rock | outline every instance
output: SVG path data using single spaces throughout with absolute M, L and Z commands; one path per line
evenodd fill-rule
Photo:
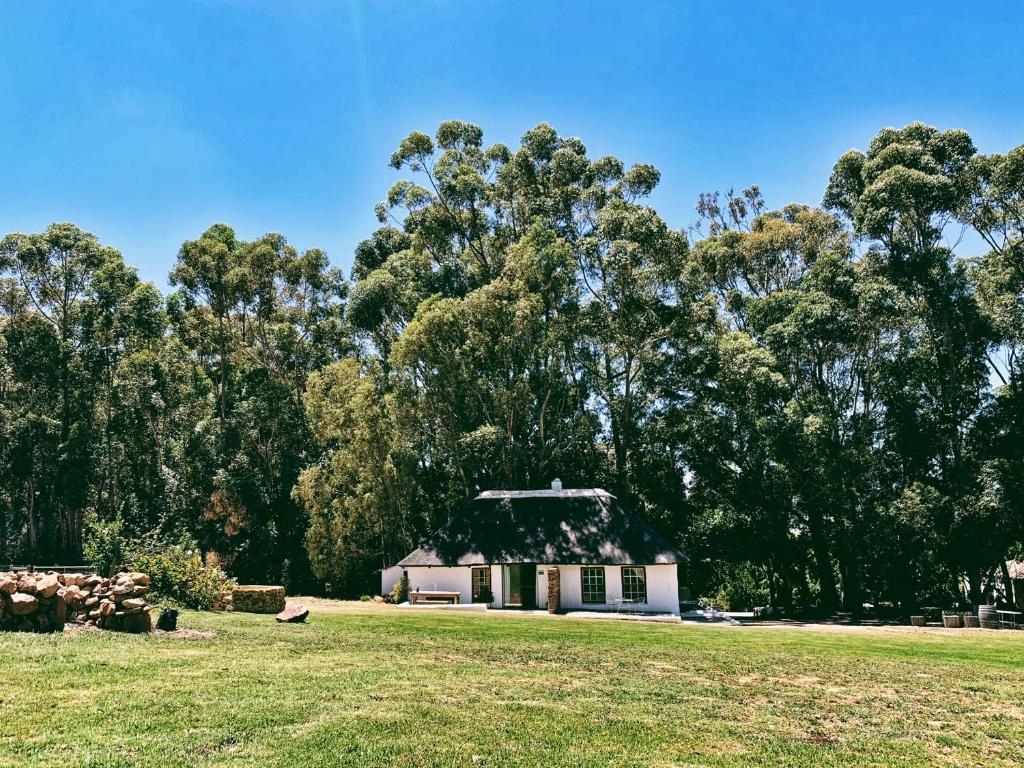
M 10 595 L 17 591 L 17 580 L 9 576 L 0 577 L 0 593 L 6 594 Z
M 116 584 L 113 588 L 112 592 L 115 598 L 122 598 L 130 596 L 135 590 L 135 583 L 128 579 L 127 581 Z
M 137 587 L 147 587 L 151 586 L 151 579 L 147 574 L 139 572 L 133 572 L 128 575 Z
M 77 602 L 83 599 L 85 596 L 79 587 L 75 585 L 64 587 L 63 593 L 63 597 L 66 602 L 71 603 Z
M 116 606 L 113 602 L 105 601 L 100 604 L 99 609 L 100 616 L 108 616 L 112 615 L 117 611 Z
M 276 621 L 282 623 L 300 623 L 305 621 L 309 614 L 309 610 L 301 604 L 288 607 L 276 616 Z
M 140 610 L 145 607 L 146 604 L 144 600 L 137 598 L 129 598 L 122 601 L 121 605 L 124 610 Z
M 56 573 L 49 573 L 42 576 L 36 583 L 36 590 L 38 595 L 44 598 L 48 598 L 56 594 L 56 593 L 61 586 Z
M 160 614 L 157 621 L 157 628 L 163 631 L 175 631 L 177 627 L 177 621 L 179 613 L 177 609 L 170 608 L 166 608 L 161 610 Z
M 29 574 L 24 574 L 18 579 L 17 586 L 17 591 L 26 594 L 35 594 L 37 589 L 36 584 L 36 580 Z
M 16 616 L 23 616 L 32 613 L 37 610 L 38 605 L 38 601 L 35 596 L 21 592 L 17 592 L 9 596 L 9 609 L 12 614 Z
M 121 631 L 133 633 L 149 633 L 152 629 L 152 623 L 150 615 L 147 611 L 124 616 L 119 627 Z

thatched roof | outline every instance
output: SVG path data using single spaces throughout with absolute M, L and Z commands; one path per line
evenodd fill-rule
M 482 493 L 456 514 L 451 521 L 420 547 L 400 562 L 400 566 L 441 566 L 519 563 L 557 564 L 649 565 L 687 562 L 686 556 L 609 493 L 600 489 L 532 491 L 489 491 Z

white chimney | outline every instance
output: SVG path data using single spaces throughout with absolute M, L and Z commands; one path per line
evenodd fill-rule
M 551 490 L 556 491 L 562 491 L 562 483 L 560 479 L 556 478 L 551 482 Z

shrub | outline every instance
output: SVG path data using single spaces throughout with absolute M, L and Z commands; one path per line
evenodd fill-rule
M 483 603 L 488 604 L 494 601 L 494 597 L 492 591 L 488 589 L 481 589 L 474 602 L 479 603 Z
M 151 595 L 155 601 L 166 601 L 201 610 L 209 610 L 220 593 L 233 588 L 234 584 L 217 565 L 204 562 L 198 549 L 188 544 L 154 544 L 135 552 L 129 559 L 130 569 L 147 573 L 152 580 Z
M 389 596 L 391 602 L 396 604 L 408 601 L 409 589 L 409 580 L 407 574 L 403 573 L 402 577 L 396 582 Z
M 125 563 L 130 545 L 124 535 L 122 522 L 120 517 L 108 522 L 100 521 L 94 509 L 86 512 L 83 522 L 83 554 L 87 562 L 96 568 L 101 575 L 109 577 Z
M 360 600 L 364 602 L 368 602 L 372 600 L 371 596 L 369 595 L 365 595 L 365 594 L 360 597 Z
M 770 597 L 766 575 L 763 568 L 748 563 L 741 563 L 735 565 L 727 572 L 725 582 L 718 591 L 715 601 L 726 610 L 737 611 L 750 611 L 754 606 L 767 605 L 770 601 Z

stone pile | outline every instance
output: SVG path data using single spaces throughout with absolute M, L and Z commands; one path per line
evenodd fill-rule
M 286 602 L 284 586 L 245 585 L 240 585 L 231 590 L 224 606 L 226 610 L 232 610 L 238 612 L 263 613 L 279 613 L 285 610 Z
M 34 573 L 23 571 L 19 572 L 0 573 L 0 592 L 3 596 L 0 608 L 0 629 L 27 631 L 62 631 L 66 621 L 107 629 L 138 633 L 151 631 L 150 607 L 144 596 L 150 589 L 150 578 L 144 573 L 120 573 L 111 578 L 87 574 Z

